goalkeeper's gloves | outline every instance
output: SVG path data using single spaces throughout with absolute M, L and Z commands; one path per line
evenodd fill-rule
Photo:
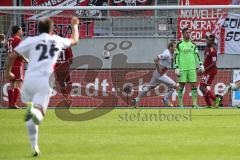
M 204 71 L 204 66 L 201 64 L 200 63 L 199 70 L 202 74 Z
M 180 71 L 177 67 L 175 70 L 175 74 L 178 76 L 180 76 Z

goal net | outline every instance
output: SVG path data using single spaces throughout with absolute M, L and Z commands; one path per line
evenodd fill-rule
M 72 86 L 70 99 L 73 101 L 72 106 L 79 107 L 94 107 L 98 106 L 111 107 L 116 107 L 131 106 L 131 101 L 142 90 L 144 85 L 148 85 L 155 69 L 154 58 L 165 50 L 169 42 L 173 40 L 180 41 L 182 37 L 181 31 L 183 27 L 188 27 L 191 31 L 191 40 L 197 44 L 201 59 L 204 60 L 204 50 L 206 46 L 206 36 L 213 34 L 217 37 L 218 61 L 218 72 L 211 86 L 211 90 L 216 94 L 221 95 L 226 85 L 237 80 L 239 72 L 239 32 L 240 16 L 237 11 L 239 11 L 238 7 L 231 5 L 225 8 L 216 6 L 211 9 L 208 5 L 195 7 L 190 5 L 202 5 L 200 1 L 181 0 L 177 2 L 174 1 L 167 6 L 162 6 L 161 1 L 137 0 L 119 1 L 114 0 L 104 3 L 110 6 L 93 6 L 82 8 L 79 6 L 67 7 L 63 11 L 62 4 L 55 9 L 47 8 L 40 9 L 41 3 L 30 6 L 28 10 L 23 7 L 15 10 L 5 9 L 0 7 L 0 32 L 5 34 L 6 38 L 11 37 L 11 29 L 14 25 L 18 25 L 22 26 L 24 33 L 23 39 L 28 36 L 33 36 L 38 35 L 36 20 L 43 18 L 50 18 L 54 20 L 54 33 L 68 38 L 71 34 L 70 18 L 74 15 L 80 19 L 80 23 L 79 27 L 80 33 L 80 41 L 77 46 L 72 47 L 74 57 L 71 67 L 71 76 Z M 161 84 L 149 92 L 141 101 L 138 105 L 146 107 L 166 107 L 161 100 L 168 91 L 167 85 Z M 4 50 L 4 45 L 1 45 L 1 106 L 7 106 L 8 100 L 7 89 L 9 85 L 8 81 L 4 78 L 4 65 L 6 57 Z M 222 105 L 226 107 L 236 105 L 240 102 L 240 94 L 237 90 L 224 95 Z M 49 106 L 64 106 L 64 103 L 59 103 L 64 99 L 62 94 L 57 90 L 57 84 Z M 184 106 L 192 106 L 191 90 L 190 86 L 186 85 L 183 98 Z M 178 107 L 178 98 L 177 91 L 175 91 L 169 98 L 174 105 Z M 203 95 L 198 88 L 198 105 L 202 106 L 206 106 Z M 178 81 L 173 69 L 174 68 L 170 68 L 168 74 L 173 80 Z M 102 55 L 103 51 L 108 51 L 112 54 L 109 59 L 105 59 Z M 229 5 L 231 2 L 223 0 L 217 5 Z M 130 86 L 134 92 L 126 93 L 125 86 Z M 134 9 L 132 6 L 140 5 L 144 4 L 143 8 Z M 198 86 L 201 79 L 198 75 Z M 18 103 L 23 105 L 19 98 Z M 65 5 L 70 4 L 67 0 Z M 114 7 L 120 7 L 115 10 Z

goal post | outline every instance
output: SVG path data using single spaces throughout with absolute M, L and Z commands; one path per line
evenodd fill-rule
M 13 25 L 18 25 L 22 26 L 24 33 L 24 38 L 28 36 L 34 36 L 38 34 L 36 20 L 43 18 L 51 18 L 54 22 L 54 33 L 65 37 L 69 37 L 71 33 L 70 19 L 72 15 L 79 17 L 80 21 L 79 29 L 80 31 L 80 41 L 77 46 L 72 48 L 74 56 L 71 75 L 73 83 L 71 97 L 74 101 L 73 105 L 77 107 L 87 106 L 94 107 L 100 104 L 109 107 L 115 106 L 119 107 L 124 106 L 128 106 L 131 99 L 137 95 L 142 85 L 147 85 L 151 79 L 154 69 L 153 59 L 167 48 L 167 45 L 171 40 L 180 41 L 182 36 L 181 29 L 187 26 L 191 31 L 191 38 L 197 45 L 202 59 L 204 59 L 203 54 L 206 43 L 206 36 L 210 34 L 216 35 L 218 46 L 218 64 L 219 71 L 212 85 L 212 88 L 216 94 L 221 94 L 225 85 L 231 82 L 238 71 L 239 67 L 238 42 L 240 38 L 238 31 L 240 22 L 237 14 L 240 9 L 240 5 L 187 5 L 187 0 L 180 0 L 178 5 L 123 6 L 32 6 L 0 6 L 0 33 L 4 33 L 8 39 L 11 35 L 11 29 Z M 161 84 L 150 92 L 142 101 L 140 105 L 148 107 L 164 106 L 161 99 L 168 90 L 166 86 Z M 7 104 L 7 96 L 6 89 L 8 84 L 2 75 L 1 80 L 1 104 Z M 192 105 L 190 86 L 186 86 L 186 90 L 184 96 L 184 103 L 187 107 Z M 229 93 L 224 97 L 223 106 L 232 106 L 234 100 L 239 103 L 232 95 L 237 95 Z M 61 99 L 61 94 L 54 92 L 54 96 L 51 100 L 50 106 L 58 106 Z M 199 89 L 198 91 L 198 104 L 205 107 L 205 102 Z M 130 85 L 134 89 L 135 93 L 127 94 L 124 92 L 124 88 Z M 103 58 L 102 53 L 107 50 L 112 54 L 108 60 Z M 1 72 L 3 76 L 5 57 L 1 53 Z M 177 106 L 177 92 L 174 93 L 170 100 Z M 178 80 L 171 67 L 168 75 L 175 80 Z M 198 82 L 200 81 L 200 77 L 198 77 Z
M 240 9 L 240 6 L 238 5 L 180 5 L 162 5 L 160 6 L 30 6 L 32 7 L 26 6 L 0 6 L 0 10 L 5 11 L 14 11 L 12 10 L 19 11 L 34 11 L 39 10 L 37 11 L 50 10 L 94 10 L 180 10 L 185 9 L 183 10 L 202 9 Z

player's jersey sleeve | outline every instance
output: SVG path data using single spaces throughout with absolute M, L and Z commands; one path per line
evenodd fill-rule
M 171 67 L 172 58 L 171 54 L 167 48 L 163 53 L 158 55 L 159 61 L 158 63 L 160 63 L 158 64 L 164 67 L 169 68 Z
M 170 55 L 167 49 L 165 50 L 164 51 L 164 52 L 158 55 L 158 58 L 161 60 L 165 59 L 169 59 Z
M 21 41 L 21 43 L 14 49 L 17 53 L 26 57 L 29 57 L 29 53 L 31 49 L 31 40 L 32 42 L 31 37 L 28 38 L 24 39 L 26 40 Z
M 7 53 L 11 53 L 13 51 L 12 48 L 12 41 L 13 39 L 11 37 L 9 40 L 8 38 L 6 45 L 6 49 Z
M 194 43 L 193 42 L 194 47 L 194 51 L 196 63 L 198 64 L 202 64 L 202 62 L 200 58 L 198 49 L 196 44 Z
M 181 42 L 178 42 L 176 48 L 174 59 L 174 68 L 178 68 L 179 64 L 179 60 L 180 46 Z
M 18 46 L 22 40 L 19 38 L 15 38 L 12 43 L 13 50 L 16 46 Z
M 212 52 L 211 57 L 213 62 L 216 62 L 217 60 L 217 53 L 216 49 L 212 48 Z
M 58 40 L 57 41 L 63 46 L 60 46 L 64 49 L 65 49 L 71 46 L 71 42 L 70 39 L 66 38 L 63 38 L 57 35 L 56 34 L 54 38 Z
M 14 37 L 15 38 L 11 37 L 13 38 L 9 38 L 7 42 L 6 49 L 7 47 L 7 52 L 9 53 L 13 52 L 14 48 L 22 41 L 20 38 Z

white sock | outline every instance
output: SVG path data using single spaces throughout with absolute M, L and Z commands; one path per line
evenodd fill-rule
M 26 125 L 28 129 L 29 138 L 32 146 L 32 149 L 36 148 L 37 146 L 38 148 L 38 125 L 37 125 L 33 122 L 32 118 L 26 122 Z

